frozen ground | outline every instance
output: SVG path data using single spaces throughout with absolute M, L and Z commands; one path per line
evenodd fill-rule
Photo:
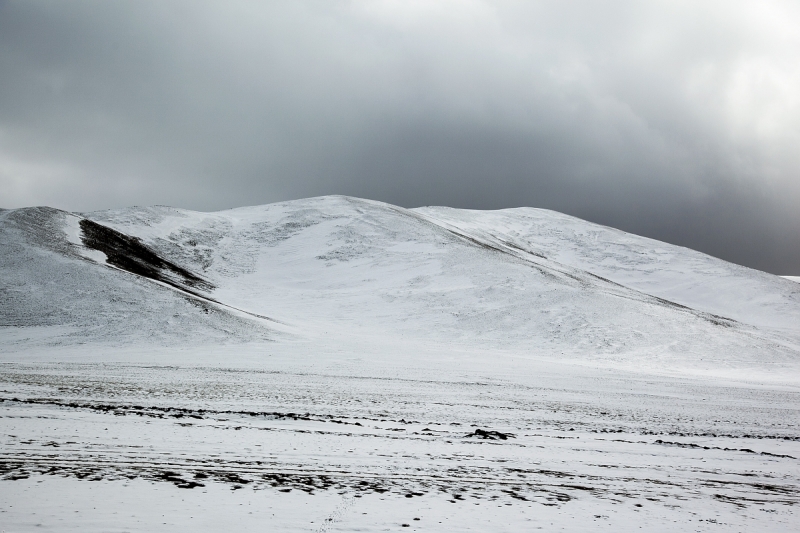
M 543 210 L 527 209 L 481 212 L 434 208 L 411 210 L 351 198 L 327 197 L 214 213 L 199 213 L 159 207 L 75 215 L 45 208 L 0 212 L 0 425 L 0 529 L 70 531 L 280 531 L 586 531 L 796 531 L 800 522 L 800 287 L 792 281 L 729 264 L 704 255 Z

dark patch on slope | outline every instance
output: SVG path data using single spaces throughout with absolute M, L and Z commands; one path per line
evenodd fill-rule
M 191 272 L 161 257 L 138 238 L 129 236 L 87 219 L 81 219 L 80 224 L 82 232 L 82 242 L 88 248 L 103 252 L 107 257 L 107 263 L 134 274 L 159 281 L 183 290 L 199 289 L 205 291 L 210 291 L 215 288 L 213 284 Z

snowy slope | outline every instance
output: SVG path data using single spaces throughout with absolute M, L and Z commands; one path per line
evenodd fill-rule
M 475 211 L 433 207 L 415 210 L 435 222 L 488 239 L 501 240 L 534 253 L 542 254 L 552 260 L 590 272 L 637 290 L 697 309 L 761 327 L 780 330 L 796 338 L 800 329 L 800 287 L 791 285 L 784 278 L 730 263 L 693 250 L 634 235 L 548 210 L 528 208 L 508 209 L 496 211 Z
M 82 217 L 49 208 L 31 208 L 0 212 L 0 294 L 3 304 L 0 308 L 0 351 L 11 352 L 28 348 L 104 344 L 120 345 L 140 343 L 163 346 L 182 344 L 190 339 L 197 344 L 226 342 L 232 338 L 248 341 L 267 340 L 272 333 L 265 326 L 163 284 L 109 266 L 103 253 L 87 248 L 80 243 L 78 222 Z
M 85 335 L 129 342 L 139 334 L 143 344 L 181 342 L 190 336 L 198 345 L 289 338 L 328 350 L 426 352 L 447 348 L 653 368 L 780 368 L 797 365 L 800 340 L 800 287 L 790 281 L 734 265 L 689 250 L 649 240 L 548 211 L 530 209 L 480 212 L 439 208 L 408 210 L 382 203 L 345 197 L 323 197 L 212 213 L 201 213 L 164 207 L 136 208 L 76 215 L 44 209 L 3 212 L 3 291 L 18 299 L 5 308 L 4 325 L 49 326 L 42 342 L 86 342 Z M 5 335 L 4 350 L 26 345 L 16 332 Z M 129 259 L 139 242 L 150 259 Z M 89 232 L 116 230 L 116 236 L 95 238 Z

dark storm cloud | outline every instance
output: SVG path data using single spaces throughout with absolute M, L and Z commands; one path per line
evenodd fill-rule
M 408 206 L 439 204 L 470 208 L 545 207 L 702 250 L 727 259 L 777 273 L 800 274 L 800 11 L 790 2 L 554 2 L 410 1 L 316 2 L 298 0 L 271 3 L 135 2 L 1 2 L 0 16 L 0 206 L 46 204 L 73 210 L 156 203 L 208 210 L 323 194 L 350 194 Z

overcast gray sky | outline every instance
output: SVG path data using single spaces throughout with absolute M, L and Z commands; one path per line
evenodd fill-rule
M 202 2 L 198 1 L 0 1 L 0 208 L 45 205 L 81 211 L 133 205 L 165 204 L 205 211 L 327 194 L 350 194 L 406 206 L 435 205 L 487 209 L 522 206 L 545 207 L 685 246 L 773 273 L 800 275 L 800 1 L 481 1 L 475 0 Z

